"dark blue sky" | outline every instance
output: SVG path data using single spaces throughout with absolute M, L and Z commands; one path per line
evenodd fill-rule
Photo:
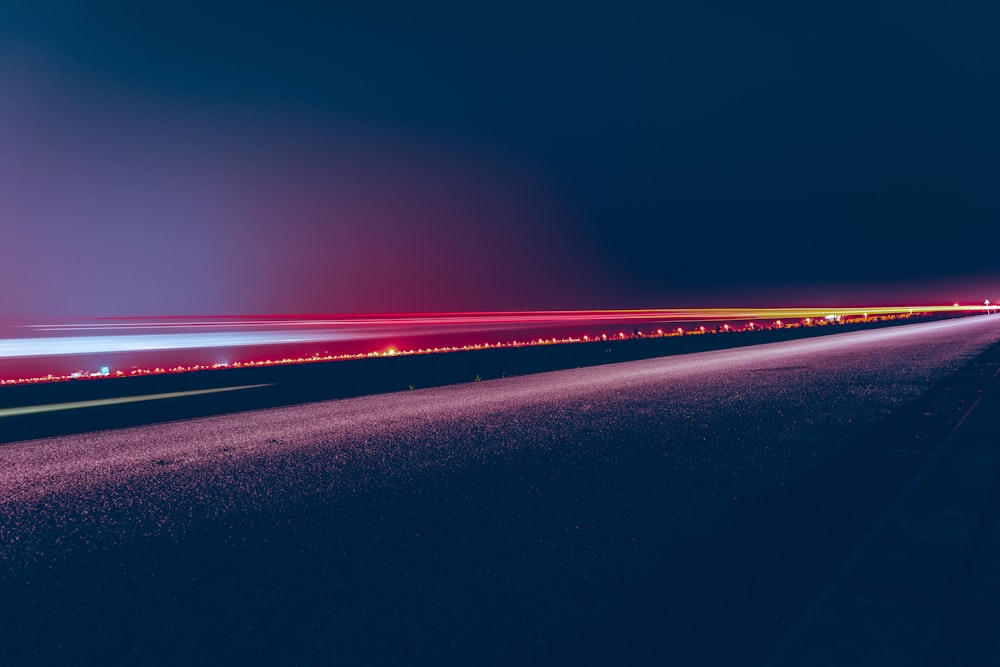
M 743 2 L 445 5 L 245 3 L 93 3 L 2 0 L 0 7 L 0 194 L 4 241 L 0 248 L 3 312 L 14 317 L 247 313 L 638 307 L 999 298 L 1000 178 L 1000 49 L 994 36 L 1000 13 L 986 2 L 747 3 Z

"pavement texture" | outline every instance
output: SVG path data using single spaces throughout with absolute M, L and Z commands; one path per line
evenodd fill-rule
M 986 386 L 890 509 L 863 541 L 766 663 L 768 667 L 815 666 L 1000 666 L 1000 375 L 998 354 L 987 354 L 962 372 L 965 376 Z
M 696 354 L 7 444 L 0 449 L 0 664 L 660 664 L 760 664 L 944 440 L 990 379 L 983 365 L 999 360 L 1000 317 L 987 316 Z M 926 654 L 967 647 L 963 625 L 936 632 Z

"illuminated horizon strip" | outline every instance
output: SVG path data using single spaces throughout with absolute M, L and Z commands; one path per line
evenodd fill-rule
M 837 308 L 730 308 L 488 312 L 458 314 L 452 313 L 430 313 L 408 316 L 396 315 L 330 319 L 295 319 L 287 321 L 271 322 L 255 319 L 231 322 L 172 322 L 166 325 L 156 322 L 95 324 L 37 325 L 33 328 L 64 332 L 104 330 L 108 335 L 58 336 L 0 339 L 0 359 L 216 348 L 231 348 L 312 343 L 331 343 L 410 335 L 453 334 L 509 328 L 532 328 L 542 326 L 577 326 L 655 322 L 770 321 L 833 317 L 867 316 L 872 317 L 910 313 L 970 312 L 988 310 L 988 306 L 884 306 Z M 273 330 L 241 331 L 200 331 L 184 333 L 130 333 L 136 329 L 252 327 Z M 119 330 L 130 332 L 115 335 L 111 333 Z M 292 327 L 309 326 L 306 330 Z
M 681 321 L 685 318 L 693 320 L 791 318 L 822 317 L 828 315 L 880 315 L 910 312 L 963 312 L 988 310 L 986 305 L 915 305 L 911 306 L 749 308 L 727 308 L 586 310 L 498 311 L 358 315 L 304 318 L 300 316 L 287 320 L 263 319 L 257 318 L 234 320 L 219 316 L 217 321 L 177 322 L 170 318 L 165 321 L 134 322 L 28 325 L 32 329 L 52 331 L 103 330 L 155 328 L 203 328 L 256 327 L 265 328 L 303 326 L 374 326 L 407 325 L 411 326 L 461 324 L 549 324 L 630 320 L 660 320 Z
M 123 397 L 31 406 L 0 409 L 0 418 L 66 410 L 88 408 L 183 397 L 271 386 L 275 383 L 258 384 L 219 388 Z

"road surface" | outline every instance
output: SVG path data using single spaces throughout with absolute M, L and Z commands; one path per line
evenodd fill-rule
M 611 656 L 641 640 L 644 654 L 695 660 L 699 649 L 670 629 L 689 627 L 691 611 L 671 600 L 642 597 L 647 584 L 665 592 L 689 579 L 710 587 L 714 573 L 698 566 L 698 555 L 763 498 L 779 496 L 804 476 L 829 464 L 846 447 L 1000 340 L 1000 316 L 976 317 L 398 393 L 0 445 L 0 663 L 260 663 L 272 664 L 479 663 L 551 661 L 590 644 Z M 722 623 L 712 634 L 723 645 L 731 628 Z M 638 636 L 621 626 L 632 618 L 644 628 Z

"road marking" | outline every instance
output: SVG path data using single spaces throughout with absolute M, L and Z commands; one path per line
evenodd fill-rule
M 122 404 L 146 401 L 184 397 L 272 386 L 274 383 L 248 385 L 187 391 L 91 400 L 0 409 L 0 418 L 48 412 Z

